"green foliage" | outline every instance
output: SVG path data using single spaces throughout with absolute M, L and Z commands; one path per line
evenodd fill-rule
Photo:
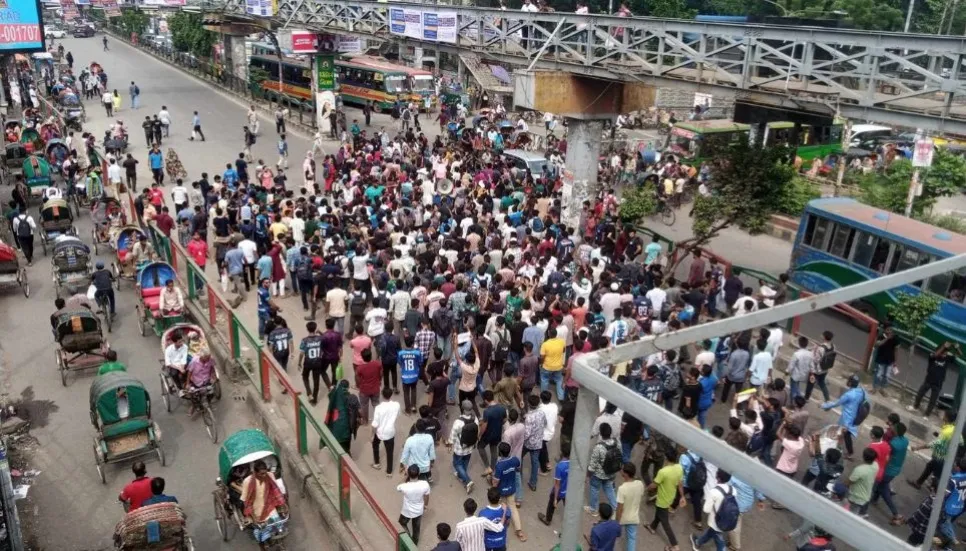
M 920 220 L 946 230 L 956 233 L 966 235 L 966 219 L 951 215 L 933 215 L 925 213 L 921 216 L 916 218 Z
M 144 34 L 148 27 L 150 19 L 148 15 L 142 11 L 134 9 L 124 9 L 120 17 L 110 18 L 111 24 L 120 27 L 126 34 L 135 33 L 139 35 Z
M 698 12 L 698 10 L 689 8 L 687 0 L 638 0 L 637 2 L 633 2 L 640 11 L 634 11 L 641 15 L 666 18 L 693 19 Z
M 212 49 L 218 38 L 218 34 L 207 30 L 203 28 L 201 14 L 180 12 L 168 17 L 168 24 L 171 34 L 174 50 L 190 53 L 200 58 L 210 58 L 212 54 Z
M 922 194 L 914 199 L 912 212 L 914 216 L 920 216 L 934 205 L 939 197 L 950 196 L 966 188 L 966 160 L 943 149 L 939 148 L 935 151 L 932 167 L 920 169 L 920 176 L 923 186 Z M 914 169 L 911 162 L 905 159 L 894 161 L 886 170 L 859 176 L 856 181 L 861 190 L 861 201 L 872 206 L 898 213 L 903 213 Z
M 694 236 L 690 241 L 691 246 L 703 245 L 725 228 L 736 225 L 753 232 L 761 230 L 769 216 L 776 213 L 787 198 L 785 187 L 790 187 L 796 171 L 786 162 L 791 156 L 791 150 L 784 146 L 756 147 L 743 139 L 730 144 L 721 144 L 709 152 L 713 160 L 711 164 L 711 179 L 714 191 L 710 197 L 696 197 L 692 229 Z
M 801 215 L 809 201 L 821 197 L 820 187 L 815 183 L 801 176 L 795 176 L 788 185 L 779 190 L 779 196 L 776 203 L 776 214 L 782 214 L 797 217 Z
M 899 327 L 911 334 L 914 343 L 923 332 L 930 317 L 937 313 L 942 303 L 942 299 L 935 295 L 925 292 L 913 295 L 903 292 L 898 292 L 896 298 L 896 303 L 888 305 L 889 316 Z
M 634 224 L 655 212 L 657 206 L 656 193 L 656 188 L 654 184 L 650 182 L 640 186 L 635 186 L 622 194 L 619 209 L 621 219 L 626 223 Z
M 892 6 L 890 2 L 881 0 L 835 0 L 832 6 L 832 11 L 841 11 L 848 14 L 856 28 L 862 29 L 894 31 L 901 30 L 903 26 L 905 13 L 902 9 Z

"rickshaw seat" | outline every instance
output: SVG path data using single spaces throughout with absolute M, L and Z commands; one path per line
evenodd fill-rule
M 98 333 L 81 333 L 77 334 L 69 334 L 61 337 L 60 342 L 63 352 L 72 353 L 91 352 L 100 348 L 102 344 L 102 336 Z
M 150 420 L 141 418 L 142 419 L 129 419 L 108 425 L 103 427 L 102 431 L 105 439 L 115 438 L 147 430 L 152 424 Z
M 151 296 L 144 298 L 145 307 L 151 312 L 154 317 L 159 317 L 160 300 L 160 296 Z
M 127 249 L 117 250 L 117 254 L 119 261 L 124 262 L 125 259 L 128 254 L 128 250 Z

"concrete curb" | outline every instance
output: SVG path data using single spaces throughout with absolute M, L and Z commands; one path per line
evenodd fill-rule
M 291 493 L 297 487 L 303 487 L 299 481 L 310 479 L 314 473 L 307 461 L 300 455 L 298 445 L 289 426 L 274 408 L 264 403 L 258 391 L 245 381 L 240 383 L 246 390 L 245 400 L 257 423 L 259 428 L 267 433 L 282 453 L 281 459 L 286 463 L 287 472 L 296 475 L 287 477 L 289 481 L 288 487 Z M 364 551 L 342 519 L 340 512 L 325 488 L 311 480 L 304 485 L 303 494 L 313 502 L 323 522 L 342 551 Z M 230 353 L 228 343 L 224 342 L 220 333 L 209 325 L 207 314 L 190 301 L 185 301 L 190 314 L 197 324 L 205 328 L 212 353 L 217 357 L 224 373 L 229 372 L 228 366 L 234 362 Z

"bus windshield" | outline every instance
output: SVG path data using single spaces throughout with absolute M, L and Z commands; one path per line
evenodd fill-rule
M 699 146 L 699 140 L 697 135 L 691 131 L 678 128 L 672 128 L 668 143 L 668 147 L 675 153 L 688 158 L 696 156 Z
M 410 91 L 406 76 L 400 75 L 387 75 L 384 80 L 387 92 L 392 93 L 397 93 Z
M 413 90 L 417 92 L 426 92 L 434 90 L 434 84 L 433 79 L 431 75 L 417 75 L 413 77 Z

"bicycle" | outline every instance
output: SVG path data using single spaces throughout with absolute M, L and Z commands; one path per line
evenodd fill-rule
M 186 389 L 184 392 L 184 396 L 191 404 L 193 411 L 200 411 L 208 434 L 213 443 L 217 443 L 218 437 L 218 431 L 211 406 L 211 399 L 214 394 L 214 385 L 210 384 L 203 387 Z
M 106 294 L 98 291 L 95 295 L 95 302 L 99 309 L 98 314 L 103 315 L 109 333 L 112 332 L 112 327 L 115 315 L 111 311 L 110 302 Z
M 673 226 L 676 220 L 676 215 L 667 200 L 659 200 L 657 208 L 654 214 L 660 217 L 661 222 L 668 226 Z

